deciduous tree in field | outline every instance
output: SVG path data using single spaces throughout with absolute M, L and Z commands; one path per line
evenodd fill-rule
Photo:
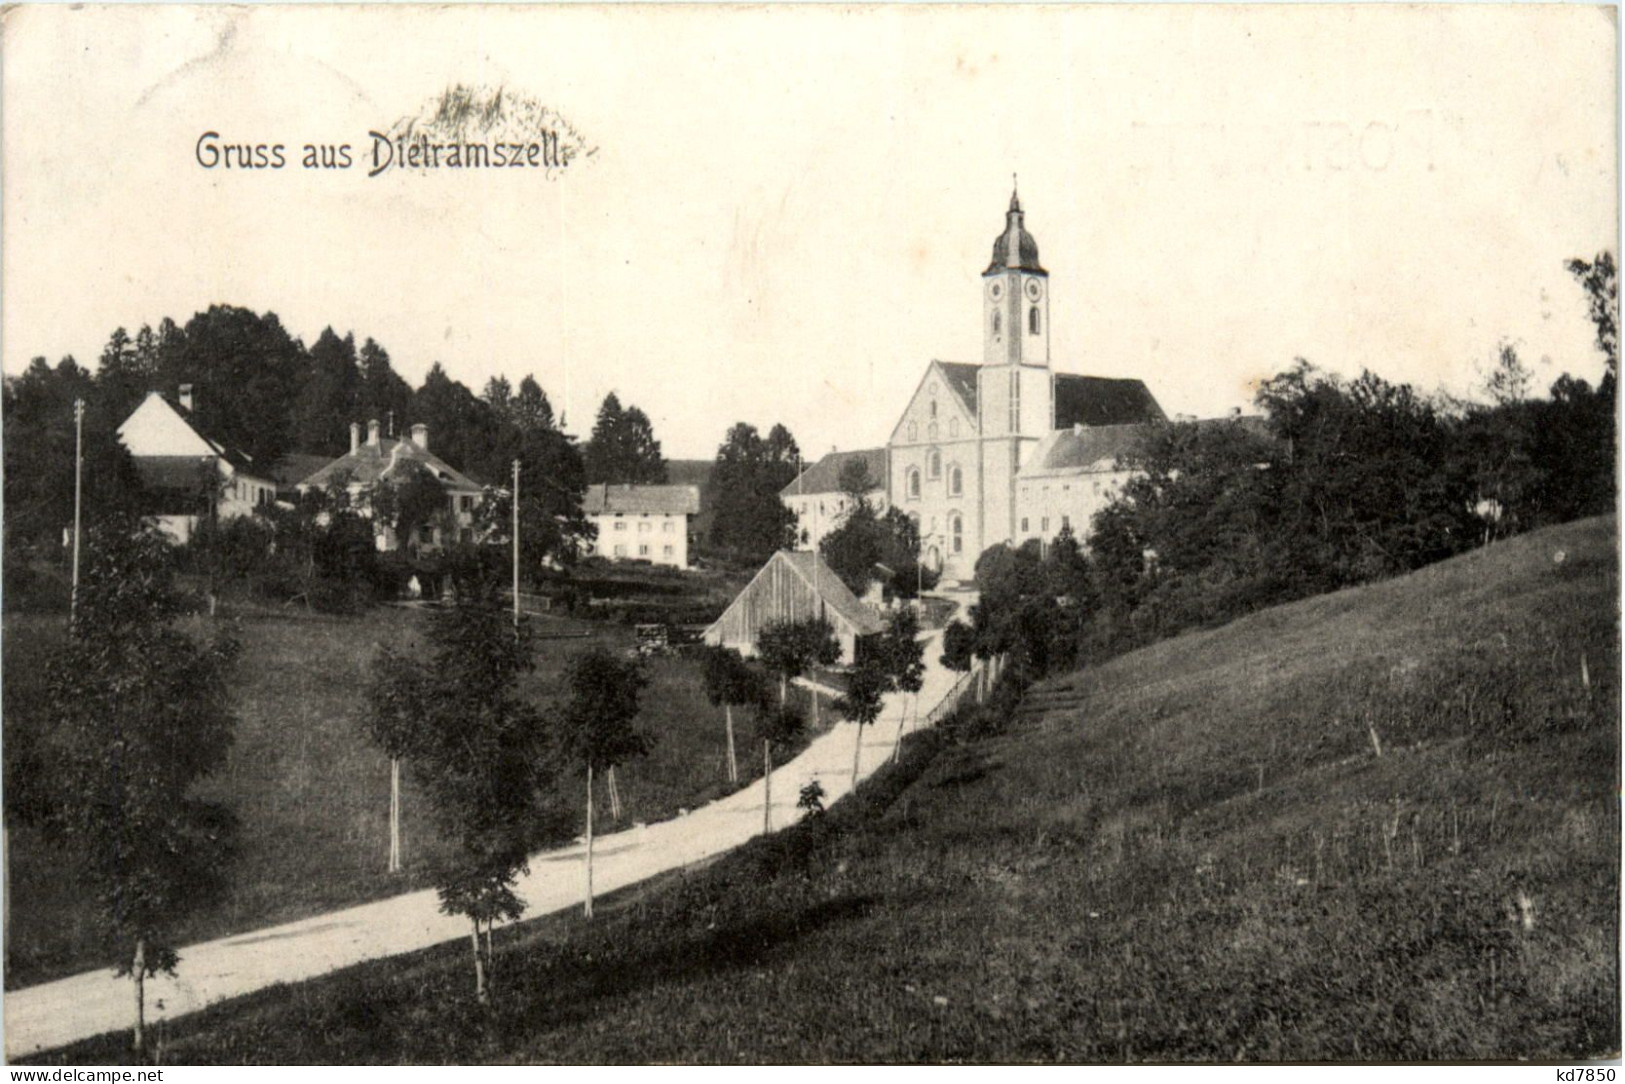
M 564 713 L 563 744 L 567 759 L 585 769 L 587 788 L 586 821 L 586 883 L 584 913 L 590 919 L 593 914 L 593 794 L 595 773 L 606 771 L 635 756 L 645 755 L 650 746 L 649 738 L 635 727 L 642 691 L 648 681 L 636 661 L 623 661 L 602 648 L 593 648 L 576 658 L 567 677 L 571 696 Z
M 915 611 L 905 607 L 894 611 L 880 640 L 880 647 L 893 688 L 912 697 L 917 720 L 918 695 L 923 687 L 924 671 L 924 644 L 918 639 L 919 621 Z M 901 744 L 907 713 L 900 711 L 894 757 L 900 756 Z
M 227 677 L 238 645 L 223 634 L 201 644 L 172 625 L 180 610 L 166 541 L 134 520 L 113 520 L 89 533 L 74 632 L 48 673 L 40 764 L 51 776 L 41 811 L 47 831 L 84 866 L 85 883 L 96 897 L 97 913 L 118 973 L 134 979 L 134 1048 L 144 1049 L 144 982 L 147 977 L 174 970 L 179 958 L 170 939 L 182 914 L 215 898 L 223 885 L 235 825 L 228 810 L 197 798 L 194 787 L 224 764 L 234 728 Z
M 738 783 L 738 773 L 732 707 L 760 703 L 762 696 L 761 684 L 756 672 L 747 665 L 736 650 L 720 646 L 707 647 L 703 659 L 703 674 L 707 696 L 711 703 L 724 707 L 726 733 L 729 783 Z
M 840 659 L 840 646 L 829 623 L 819 618 L 800 621 L 771 623 L 762 628 L 758 640 L 758 649 L 763 663 L 780 678 L 780 705 L 787 704 L 788 681 L 805 674 L 813 665 L 831 665 Z
M 764 773 L 764 834 L 771 831 L 772 776 L 775 751 L 787 752 L 803 729 L 804 721 L 799 711 L 787 705 L 774 705 L 769 698 L 758 701 L 756 720 L 757 735 L 762 744 Z
M 406 760 L 413 777 L 428 796 L 438 828 L 453 848 L 432 870 L 443 911 L 470 919 L 476 995 L 482 1003 L 489 1002 L 493 925 L 499 919 L 516 920 L 525 905 L 513 890 L 531 852 L 558 821 L 553 802 L 552 719 L 516 695 L 518 677 L 534 666 L 529 625 L 516 625 L 489 588 L 482 593 L 461 593 L 456 604 L 435 614 L 430 623 L 430 659 L 418 664 L 386 649 L 376 662 L 369 694 L 371 734 L 389 756 Z
M 849 673 L 847 691 L 834 706 L 857 725 L 854 752 L 852 784 L 855 789 L 858 781 L 864 728 L 873 724 L 877 720 L 883 705 L 884 694 L 894 688 L 893 674 L 884 649 L 859 651 L 857 663 Z

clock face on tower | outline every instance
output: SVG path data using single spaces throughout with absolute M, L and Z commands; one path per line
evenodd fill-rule
M 1029 279 L 1026 284 L 1025 289 L 1026 295 L 1029 301 L 1036 302 L 1042 297 L 1042 286 L 1037 280 Z
M 1001 280 L 995 280 L 988 285 L 987 294 L 990 299 L 997 302 L 1002 296 L 1005 289 Z

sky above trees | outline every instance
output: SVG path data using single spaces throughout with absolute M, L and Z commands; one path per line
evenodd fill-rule
M 881 443 L 929 359 L 980 360 L 979 284 L 1015 173 L 1051 283 L 1057 369 L 1145 379 L 1169 412 L 1210 416 L 1251 401 L 1252 384 L 1303 356 L 1330 370 L 1466 391 L 1510 338 L 1544 386 L 1563 369 L 1595 381 L 1602 369 L 1581 295 L 1562 262 L 1612 246 L 1616 231 L 1614 28 L 1608 13 L 1584 7 L 1363 8 L 908 10 L 627 10 L 20 10 L 5 24 L 4 372 L 69 353 L 90 366 L 114 327 L 183 319 L 215 302 L 274 312 L 309 346 L 326 326 L 363 328 L 389 346 L 397 371 L 416 387 L 434 364 L 475 390 L 494 375 L 532 372 L 581 437 L 609 390 L 646 409 L 669 457 L 710 458 L 733 421 L 787 425 L 811 452 Z M 203 170 L 191 152 L 205 130 L 235 141 L 351 143 L 412 114 L 453 83 L 506 87 L 560 112 L 597 151 L 553 180 L 517 170 L 463 174 Z

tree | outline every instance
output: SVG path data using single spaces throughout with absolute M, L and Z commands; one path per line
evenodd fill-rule
M 549 755 L 554 734 L 551 718 L 517 696 L 518 677 L 535 666 L 529 623 L 514 623 L 489 582 L 483 591 L 460 594 L 455 604 L 435 612 L 429 626 L 430 658 L 421 664 L 385 648 L 376 661 L 368 693 L 370 734 L 390 758 L 405 761 L 430 804 L 440 833 L 452 848 L 434 862 L 433 875 L 442 911 L 470 919 L 476 997 L 482 1004 L 490 1001 L 493 927 L 497 919 L 516 920 L 525 906 L 513 889 L 530 853 L 556 825 L 552 803 L 553 762 Z
M 120 975 L 129 974 L 135 983 L 134 1049 L 144 1049 L 144 981 L 160 972 L 173 972 L 179 958 L 170 939 L 183 912 L 215 899 L 223 887 L 235 823 L 227 809 L 199 799 L 194 789 L 225 762 L 234 726 L 227 677 L 238 646 L 225 635 L 200 645 L 171 624 L 180 611 L 168 546 L 161 536 L 131 520 L 112 520 L 90 531 L 74 634 L 51 664 L 46 682 L 47 748 L 40 760 L 52 776 L 44 827 L 79 861 L 98 904 L 98 918 Z
M 918 694 L 923 687 L 925 669 L 924 658 L 924 644 L 918 639 L 920 629 L 918 617 L 915 610 L 906 607 L 895 610 L 890 616 L 886 629 L 879 639 L 879 647 L 893 688 L 910 696 L 913 701 L 917 723 Z M 901 745 L 907 713 L 900 710 L 894 756 L 900 757 Z
M 1483 377 L 1483 391 L 1494 405 L 1503 406 L 1523 401 L 1527 398 L 1533 383 L 1533 374 L 1519 357 L 1515 345 L 1504 340 L 1498 347 L 1496 358 Z
M 718 645 L 706 647 L 702 658 L 703 676 L 707 696 L 711 703 L 724 707 L 725 719 L 729 782 L 737 785 L 738 777 L 732 709 L 736 705 L 759 704 L 763 700 L 761 685 L 756 672 L 749 667 L 735 650 Z
M 641 693 L 648 681 L 637 662 L 620 660 L 600 646 L 580 654 L 569 669 L 567 682 L 571 695 L 564 716 L 564 748 L 567 759 L 585 769 L 587 792 L 586 823 L 586 888 L 584 912 L 589 919 L 593 914 L 593 793 L 595 773 L 610 770 L 634 756 L 646 755 L 651 740 L 635 727 Z
M 412 405 L 413 393 L 410 385 L 393 370 L 390 357 L 386 349 L 369 337 L 364 342 L 359 353 L 360 375 L 361 379 L 356 413 L 360 420 L 378 420 L 387 427 L 392 420 L 404 422 Z
M 757 738 L 762 743 L 763 759 L 764 821 L 764 834 L 771 832 L 772 776 L 775 760 L 774 751 L 787 751 L 793 748 L 804 727 L 803 717 L 798 710 L 785 704 L 774 705 L 769 697 L 757 702 L 756 723 Z
M 331 327 L 326 327 L 309 351 L 292 408 L 292 446 L 300 451 L 337 456 L 348 451 L 348 426 L 359 419 L 362 380 L 353 333 L 340 338 Z
M 758 639 L 758 650 L 763 663 L 780 678 L 780 705 L 785 706 L 788 702 L 787 694 L 789 680 L 800 676 L 814 665 L 831 665 L 840 660 L 841 648 L 828 621 L 815 618 L 799 621 L 783 621 L 770 623 L 761 629 Z
M 778 493 L 796 477 L 799 453 L 794 440 L 783 426 L 776 425 L 765 441 L 751 424 L 738 423 L 729 430 L 724 444 L 719 448 L 711 478 L 715 509 L 710 541 L 713 545 L 747 559 L 761 561 L 794 543 L 795 515 L 781 500 Z
M 900 509 L 891 508 L 881 515 L 870 502 L 867 494 L 877 486 L 863 460 L 857 458 L 843 465 L 839 484 L 846 497 L 846 509 L 838 526 L 820 541 L 820 554 L 826 563 L 854 593 L 861 596 L 875 580 L 890 572 L 889 582 L 893 596 L 914 598 L 920 588 L 935 586 L 938 576 L 920 566 L 920 541 L 918 525 Z
M 603 401 L 584 458 L 588 484 L 663 484 L 667 478 L 665 461 L 648 416 L 636 406 L 623 408 L 617 396 L 611 391 Z
M 303 345 L 286 332 L 275 313 L 258 314 L 238 306 L 216 305 L 191 317 L 177 343 L 164 360 L 163 382 L 168 391 L 185 382 L 195 385 L 193 414 L 198 427 L 215 439 L 246 454 L 258 464 L 271 464 L 292 447 L 291 423 L 296 392 L 307 362 Z
M 852 786 L 855 791 L 859 777 L 864 728 L 877 720 L 882 709 L 884 695 L 895 688 L 893 674 L 883 650 L 860 650 L 856 664 L 849 673 L 846 692 L 836 703 L 835 707 L 856 724 L 852 778 Z
M 392 493 L 393 528 L 403 542 L 415 539 L 416 533 L 420 528 L 434 525 L 444 519 L 448 509 L 448 498 L 445 485 L 426 467 L 413 463 L 406 479 L 398 484 L 380 486 L 380 492 Z
M 1618 358 L 1618 320 L 1617 269 L 1613 252 L 1601 251 L 1592 261 L 1573 259 L 1568 262 L 1567 268 L 1580 282 L 1587 295 L 1590 315 L 1596 329 L 1596 345 L 1604 355 L 1606 367 L 1604 381 L 1610 396 L 1617 378 Z
M 87 525 L 103 517 L 141 513 L 146 497 L 134 462 L 116 436 L 116 427 L 124 418 L 112 416 L 104 407 L 90 374 L 68 356 L 54 366 L 37 357 L 20 376 L 5 378 L 3 389 L 4 521 L 8 565 L 16 560 L 18 544 L 37 547 L 59 560 L 64 529 L 73 523 L 75 476 L 75 399 L 88 402 L 83 425 L 83 505 Z

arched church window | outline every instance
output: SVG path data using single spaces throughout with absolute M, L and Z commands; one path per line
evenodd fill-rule
M 935 399 L 929 400 L 929 417 L 934 420 L 937 416 L 937 403 Z
M 948 431 L 950 437 L 959 437 L 959 422 L 958 418 L 950 418 L 949 422 Z
M 961 468 L 956 464 L 949 467 L 948 482 L 948 491 L 951 496 L 958 496 L 962 494 L 963 481 Z
M 917 423 L 910 421 L 907 426 L 907 440 L 911 442 L 916 441 L 918 437 Z
M 1002 321 L 1000 312 L 996 311 L 993 313 L 992 326 L 992 333 L 996 336 L 1000 334 L 1002 330 Z
M 938 480 L 941 476 L 941 467 L 940 452 L 933 448 L 928 454 L 927 465 L 928 477 L 932 480 Z
M 963 553 L 963 521 L 961 516 L 956 514 L 950 517 L 949 524 L 951 547 L 951 552 L 955 554 Z
M 1029 311 L 1029 327 L 1030 333 L 1036 335 L 1040 333 L 1040 321 L 1039 310 L 1037 306 L 1032 306 Z
M 906 492 L 909 499 L 919 499 L 920 495 L 920 474 L 918 469 L 909 469 L 907 476 Z

